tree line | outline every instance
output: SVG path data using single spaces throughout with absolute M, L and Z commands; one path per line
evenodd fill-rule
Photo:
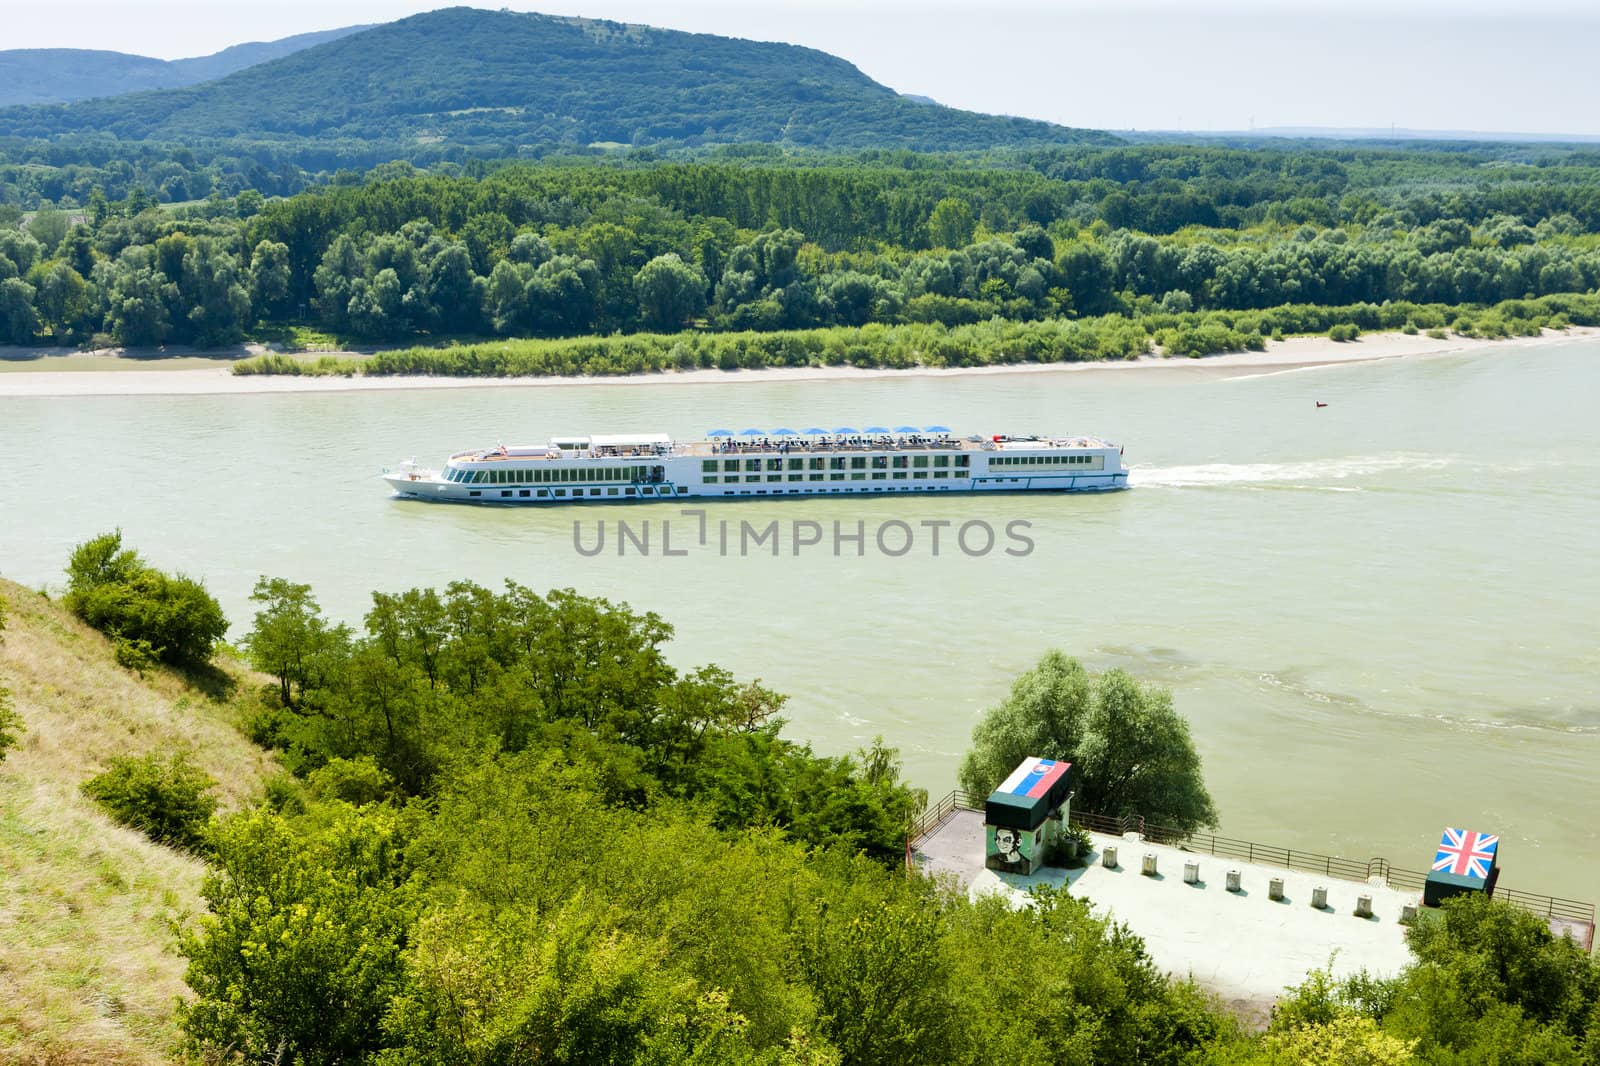
M 570 337 L 621 332 L 762 331 L 923 324 L 957 327 L 997 319 L 1014 322 L 1267 310 L 1291 305 L 1436 304 L 1463 307 L 1591 291 L 1600 285 L 1599 218 L 1517 200 L 1525 214 L 1431 217 L 1419 199 L 1388 207 L 1363 201 L 1352 220 L 1279 222 L 1147 231 L 1105 202 L 1135 185 L 1177 181 L 1150 175 L 1153 159 L 1103 172 L 1142 175 L 1120 187 L 1098 172 L 1086 182 L 1112 188 L 1084 214 L 1048 198 L 1051 180 L 1027 170 L 957 170 L 935 176 L 904 165 L 825 167 L 713 164 L 511 167 L 478 178 L 420 175 L 401 165 L 360 186 L 322 189 L 270 201 L 253 192 L 175 214 L 136 197 L 118 205 L 98 196 L 81 215 L 46 209 L 0 230 L 0 341 L 218 346 L 294 324 L 312 324 L 348 341 L 382 345 L 465 337 Z M 1293 180 L 1341 189 L 1326 168 L 1306 167 Z M 1220 165 L 1193 180 L 1219 182 Z

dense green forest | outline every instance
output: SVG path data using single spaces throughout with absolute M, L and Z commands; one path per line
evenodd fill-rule
M 685 163 L 511 165 L 477 177 L 421 174 L 405 163 L 388 164 L 368 180 L 268 200 L 252 190 L 182 209 L 163 208 L 139 192 L 120 203 L 93 192 L 81 212 L 46 209 L 0 227 L 0 339 L 13 343 L 222 345 L 297 323 L 313 323 L 349 343 L 433 345 L 450 338 L 625 336 L 592 342 L 610 353 L 577 360 L 577 372 L 609 372 L 667 365 L 770 365 L 805 361 L 880 364 L 1120 357 L 1151 347 L 1189 354 L 1259 345 L 1275 333 L 1403 327 L 1499 335 L 1595 319 L 1590 293 L 1600 282 L 1600 181 L 1578 152 L 1539 167 L 1421 152 L 1297 153 L 1149 146 L 1039 150 L 976 166 L 900 152 L 788 163 L 765 158 Z M 480 358 L 445 348 L 436 366 L 469 373 Z
M 1227 1064 L 1592 1063 L 1600 1028 L 1600 969 L 1568 940 L 1555 940 L 1537 916 L 1476 898 L 1456 900 L 1412 930 L 1413 964 L 1397 976 L 1336 981 L 1318 972 L 1280 1000 L 1264 1033 L 1248 1032 L 1199 986 L 1160 974 L 1135 933 L 1064 893 L 1039 890 L 1025 909 L 905 872 L 901 848 L 908 819 L 924 799 L 901 782 L 895 753 L 879 744 L 853 755 L 825 755 L 782 738 L 782 696 L 709 665 L 680 671 L 662 653 L 672 629 L 662 618 L 565 590 L 542 595 L 510 582 L 499 592 L 468 582 L 375 595 L 359 629 L 324 617 L 309 586 L 263 576 L 243 651 L 267 682 L 245 701 L 245 729 L 288 767 L 259 805 L 217 818 L 210 778 L 180 755 L 116 758 L 82 790 L 115 819 L 208 859 L 203 912 L 180 925 L 190 995 L 177 1007 L 185 1052 L 194 1059 L 328 1063 L 632 1063 L 933 1064 L 1011 1061 Z M 978 728 L 978 766 L 1029 732 L 1091 749 L 1102 743 L 1104 701 L 1143 708 L 1126 722 L 1149 745 L 1193 753 L 1168 694 L 1113 671 L 1096 680 L 1053 653 Z M 122 603 L 119 639 L 137 639 L 173 577 L 153 570 L 113 534 L 80 545 L 69 567 L 81 616 L 102 600 Z M 1163 773 L 1198 774 L 1198 764 L 1155 767 L 1146 785 L 1163 790 Z M 210 615 L 203 590 L 175 612 Z M 219 674 L 188 659 L 160 669 Z
M 0 135 L 30 138 L 95 132 L 128 140 L 191 141 L 230 138 L 290 143 L 316 139 L 492 147 L 496 156 L 516 156 L 521 145 L 687 145 L 763 142 L 832 147 L 890 146 L 923 149 L 967 149 L 1027 143 L 1109 142 L 1107 135 L 1034 121 L 965 112 L 900 96 L 837 57 L 813 49 L 602 21 L 457 7 L 415 15 L 272 60 L 205 84 L 74 103 L 0 109 Z

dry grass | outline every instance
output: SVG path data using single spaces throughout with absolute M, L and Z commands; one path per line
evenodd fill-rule
M 237 731 L 237 706 L 209 698 L 181 678 L 163 673 L 142 679 L 114 664 L 108 642 L 51 601 L 14 583 L 0 580 L 9 620 L 0 645 L 0 682 L 10 688 L 26 733 L 0 766 L 0 1063 L 153 1063 L 167 1061 L 176 1036 L 173 1006 L 183 992 L 183 961 L 174 951 L 172 922 L 199 911 L 202 863 L 113 824 L 78 789 L 113 756 L 188 749 L 195 763 L 218 780 L 223 811 L 255 800 L 277 765 Z

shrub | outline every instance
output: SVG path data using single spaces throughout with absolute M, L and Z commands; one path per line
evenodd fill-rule
M 69 583 L 65 603 L 80 619 L 118 641 L 118 663 L 142 671 L 154 659 L 177 665 L 201 665 L 208 661 L 215 645 L 226 632 L 228 624 L 220 606 L 200 582 L 180 575 L 169 575 L 145 563 L 138 553 L 124 548 L 119 530 L 92 539 L 76 547 L 67 568 Z
M 84 783 L 81 789 L 120 824 L 139 830 L 156 842 L 193 851 L 199 851 L 204 843 L 207 825 L 218 803 L 210 793 L 217 783 L 178 752 L 164 760 L 155 753 L 140 757 L 113 757 L 107 770 Z

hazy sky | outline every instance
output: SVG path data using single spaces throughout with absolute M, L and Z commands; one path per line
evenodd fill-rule
M 1561 0 L 1490 4 L 1479 0 L 1359 0 L 1337 4 L 1291 0 L 1132 0 L 1013 0 L 998 4 L 872 0 L 700 0 L 656 4 L 638 0 L 538 0 L 480 5 L 595 17 L 811 46 L 845 57 L 878 82 L 951 105 L 1096 128 L 1233 129 L 1268 126 L 1388 127 L 1600 134 L 1600 5 Z M 269 4 L 214 0 L 56 0 L 49 5 L 7 0 L 0 9 L 0 48 L 47 47 L 103 48 L 169 58 L 206 54 L 233 44 L 358 23 L 386 21 L 445 5 L 409 0 L 280 0 Z

